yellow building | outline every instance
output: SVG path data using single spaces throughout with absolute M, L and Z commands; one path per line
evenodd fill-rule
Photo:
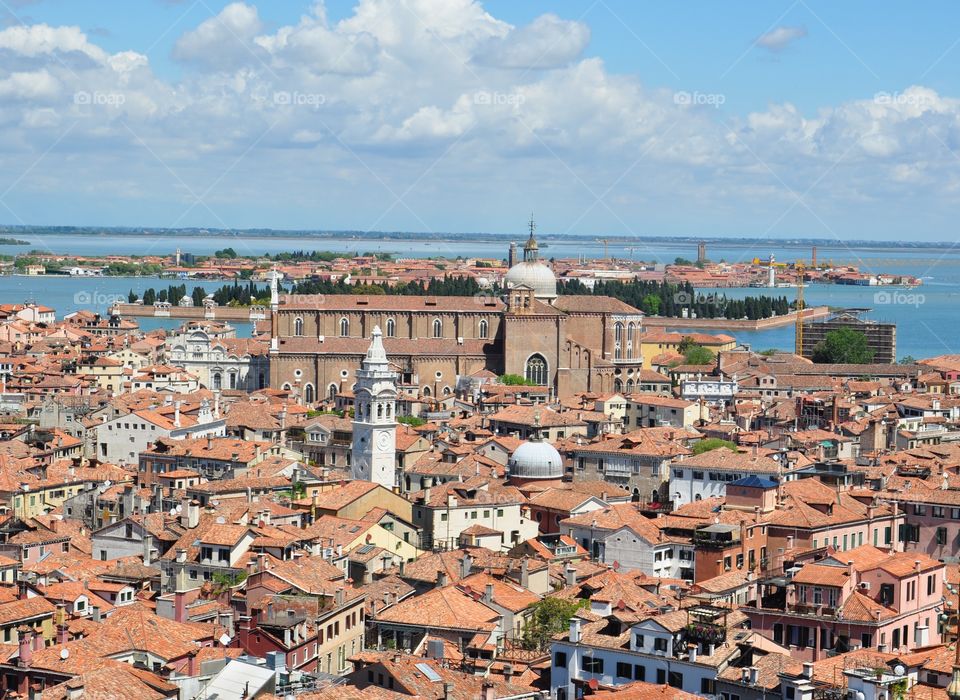
M 736 338 L 725 334 L 714 335 L 702 333 L 679 333 L 660 330 L 650 330 L 640 335 L 640 346 L 644 369 L 652 369 L 654 365 L 653 361 L 659 356 L 665 354 L 681 354 L 679 348 L 686 337 L 692 342 L 709 350 L 715 355 L 722 351 L 732 350 L 736 345 Z

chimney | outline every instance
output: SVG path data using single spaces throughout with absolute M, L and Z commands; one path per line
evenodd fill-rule
M 64 696 L 65 700 L 82 700 L 85 696 L 85 688 L 84 683 L 81 677 L 76 677 L 69 679 L 66 683 L 66 692 Z
M 573 587 L 576 583 L 576 569 L 572 563 L 568 563 L 564 571 L 565 577 L 565 582 L 568 587 Z
M 44 646 L 43 627 L 35 627 L 33 630 L 33 634 L 31 642 L 32 647 L 33 651 L 41 650 Z
M 461 578 L 465 578 L 469 576 L 472 570 L 473 563 L 471 555 L 469 553 L 465 553 L 461 561 Z
M 698 655 L 699 647 L 697 644 L 688 644 L 688 659 L 690 663 L 696 663 Z
M 436 581 L 438 587 L 443 587 L 447 586 L 448 582 L 448 578 L 446 572 L 442 570 L 437 572 L 437 577 Z
M 18 585 L 17 600 L 26 600 L 28 597 L 28 586 L 26 580 L 22 579 L 18 579 Z
M 453 693 L 454 689 L 454 684 L 448 682 L 443 684 L 443 696 L 444 700 L 452 700 Z
M 810 662 L 803 662 L 803 677 L 809 680 L 813 679 L 814 668 L 814 664 Z
M 181 427 L 180 416 L 180 407 L 181 405 L 179 400 L 174 403 L 175 411 L 173 425 L 177 428 Z
M 101 622 L 101 614 L 99 606 L 94 605 L 96 606 L 92 606 L 92 620 L 95 622 Z
M 212 450 L 213 446 L 213 435 L 208 433 L 207 438 L 207 446 L 206 448 L 208 451 Z
M 484 700 L 495 700 L 495 688 L 493 683 L 489 681 L 485 681 L 482 686 L 481 699 Z
M 520 582 L 522 587 L 528 589 L 530 588 L 529 581 L 529 570 L 528 557 L 523 557 L 521 564 L 521 578 Z
M 335 593 L 335 603 L 338 608 L 343 606 L 344 602 L 344 591 L 342 588 L 338 588 Z
M 483 603 L 492 603 L 493 599 L 494 590 L 494 586 L 491 582 L 485 585 L 485 591 L 483 597 Z
M 146 534 L 143 539 L 143 562 L 145 566 L 150 566 L 152 562 L 152 558 L 153 538 L 151 534 Z
M 18 635 L 19 651 L 18 665 L 21 667 L 29 667 L 32 660 L 32 653 L 31 636 L 33 632 L 27 625 L 22 625 L 17 628 Z
M 198 666 L 196 657 L 197 655 L 197 651 L 190 651 L 187 656 L 187 662 L 186 675 L 190 677 L 194 677 L 198 675 Z
M 570 643 L 580 643 L 581 622 L 580 618 L 574 617 L 569 620 L 569 639 Z
M 758 682 L 758 669 L 755 667 L 749 667 L 749 677 L 751 685 L 756 685 Z

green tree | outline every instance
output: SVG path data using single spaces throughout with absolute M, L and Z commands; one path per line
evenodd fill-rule
M 554 597 L 547 597 L 532 605 L 532 614 L 523 634 L 522 645 L 528 649 L 544 649 L 549 646 L 552 636 L 568 628 L 570 618 L 574 616 L 579 609 L 587 605 L 589 601 L 581 600 L 569 601 Z
M 693 454 L 697 455 L 720 448 L 726 448 L 732 451 L 736 452 L 737 448 L 736 444 L 732 442 L 718 438 L 709 438 L 700 441 L 695 444 L 692 449 Z
M 135 292 L 131 289 L 128 295 L 128 303 L 134 303 L 137 301 L 138 297 Z
M 703 346 L 696 343 L 689 336 L 685 336 L 678 346 L 678 352 L 684 356 L 685 364 L 700 365 L 710 364 L 714 358 L 713 352 Z
M 500 383 L 509 386 L 533 386 L 534 383 L 522 376 L 517 374 L 505 374 L 499 376 Z
M 151 288 L 145 291 L 143 297 L 143 301 L 144 305 L 149 306 L 153 306 L 156 301 L 156 292 Z
M 654 294 L 648 294 L 641 300 L 641 310 L 645 312 L 646 314 L 655 316 L 660 314 L 661 301 L 660 297 Z
M 917 361 L 916 358 L 909 354 L 904 356 L 899 360 L 899 364 L 903 365 L 907 365 L 916 364 Z
M 192 299 L 194 306 L 199 307 L 203 305 L 204 298 L 206 297 L 206 293 L 203 287 L 194 287 L 192 294 Z
M 863 332 L 850 328 L 841 328 L 827 333 L 823 340 L 814 347 L 811 359 L 816 363 L 867 364 L 872 363 L 874 356 L 874 350 L 869 347 L 866 336 Z
M 413 427 L 417 427 L 426 424 L 426 420 L 422 418 L 415 416 L 401 416 L 397 418 L 397 422 L 403 424 L 408 425 Z

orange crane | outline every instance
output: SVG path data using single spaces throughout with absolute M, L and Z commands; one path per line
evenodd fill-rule
M 795 333 L 795 354 L 799 356 L 803 355 L 803 311 L 805 307 L 804 302 L 804 264 L 798 261 L 795 266 L 797 277 L 796 312 Z

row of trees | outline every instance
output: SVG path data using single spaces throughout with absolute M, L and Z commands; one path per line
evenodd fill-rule
M 336 281 L 322 280 L 309 280 L 298 283 L 293 287 L 293 292 L 299 294 L 369 294 L 431 296 L 475 296 L 483 290 L 474 278 L 459 276 L 446 276 L 442 278 L 434 278 L 426 282 L 420 281 L 390 285 L 385 282 L 354 285 L 346 283 L 341 279 Z
M 685 308 L 688 316 L 694 314 L 699 318 L 719 318 L 756 320 L 787 314 L 792 306 L 785 296 L 777 297 L 762 296 L 739 299 L 729 299 L 724 295 L 699 291 L 688 283 L 678 285 L 664 282 L 643 280 L 619 281 L 598 281 L 591 290 L 578 280 L 563 280 L 558 282 L 558 294 L 604 295 L 614 297 L 648 314 L 672 318 L 682 317 Z
M 248 306 L 256 304 L 268 305 L 270 300 L 270 290 L 268 284 L 261 287 L 252 282 L 241 284 L 236 281 L 232 284 L 223 286 L 213 292 L 212 298 L 219 306 Z M 149 306 L 159 302 L 168 302 L 174 305 L 178 305 L 183 297 L 187 295 L 187 288 L 185 284 L 169 286 L 165 289 L 156 290 L 152 288 L 147 289 L 143 295 L 143 304 Z M 203 286 L 196 286 L 190 295 L 194 306 L 201 306 L 208 293 Z M 127 298 L 130 303 L 135 303 L 139 297 L 131 288 Z

